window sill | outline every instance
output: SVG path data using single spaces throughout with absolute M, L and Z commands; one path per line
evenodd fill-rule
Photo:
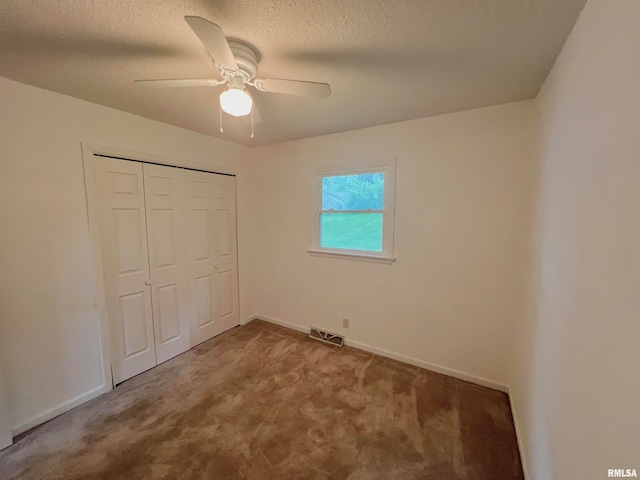
M 386 264 L 392 264 L 396 259 L 392 257 L 381 256 L 377 255 L 370 255 L 357 253 L 339 252 L 328 251 L 312 249 L 308 249 L 308 253 L 312 256 L 316 256 L 320 257 L 344 259 L 375 263 Z

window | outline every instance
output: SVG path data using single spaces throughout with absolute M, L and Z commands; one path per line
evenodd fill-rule
M 393 245 L 395 161 L 337 170 L 316 172 L 315 179 L 316 189 L 314 227 L 314 247 L 308 251 L 313 255 L 332 256 L 341 256 L 387 263 L 392 263 Z

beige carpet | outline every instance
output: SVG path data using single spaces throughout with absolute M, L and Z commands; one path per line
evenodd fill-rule
M 508 398 L 504 394 L 347 347 L 340 349 L 312 340 L 301 334 L 257 320 L 209 341 L 176 358 L 126 382 L 110 392 L 39 427 L 0 454 L 0 478 L 41 479 L 153 479 L 157 478 L 192 479 L 480 479 L 523 479 Z

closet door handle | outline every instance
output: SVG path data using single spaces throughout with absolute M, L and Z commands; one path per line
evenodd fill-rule
M 145 285 L 151 285 L 151 279 L 149 279 L 145 281 Z

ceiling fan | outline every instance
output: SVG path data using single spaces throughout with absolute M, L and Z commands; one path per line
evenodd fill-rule
M 220 96 L 220 110 L 238 118 L 250 114 L 257 116 L 253 100 L 246 87 L 248 85 L 261 92 L 285 94 L 317 98 L 326 98 L 332 93 L 329 84 L 313 82 L 264 78 L 256 78 L 258 61 L 255 51 L 249 46 L 240 42 L 227 40 L 222 30 L 218 25 L 196 16 L 184 16 L 185 20 L 212 57 L 214 66 L 223 79 L 174 79 L 152 80 L 136 80 L 135 83 L 148 87 L 187 87 L 228 85 Z M 222 123 L 222 112 L 219 119 Z M 223 131 L 221 122 L 220 130 Z

